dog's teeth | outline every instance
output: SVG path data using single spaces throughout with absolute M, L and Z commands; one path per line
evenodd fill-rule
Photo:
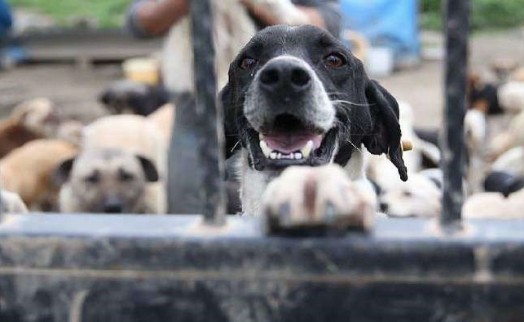
M 302 154 L 301 152 L 298 152 L 294 153 L 294 158 L 298 160 L 301 159 L 302 159 Z
M 312 140 L 309 140 L 306 144 L 300 151 L 302 155 L 304 158 L 308 158 L 312 151 L 314 143 Z
M 277 153 L 277 157 L 275 158 L 279 159 L 282 159 L 282 154 L 281 153 Z
M 260 140 L 259 145 L 263 153 L 266 158 L 270 157 L 271 151 L 267 144 L 264 140 Z
M 277 159 L 278 157 L 278 153 L 276 152 L 271 152 L 269 157 L 271 158 L 269 159 Z
M 259 133 L 259 139 L 261 142 L 264 138 L 264 135 L 261 133 Z

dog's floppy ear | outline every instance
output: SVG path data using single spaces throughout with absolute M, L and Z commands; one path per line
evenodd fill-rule
M 63 184 L 69 179 L 76 156 L 63 161 L 60 164 L 56 169 L 53 174 L 53 180 L 52 180 L 55 185 L 59 187 Z
M 137 155 L 137 159 L 138 159 L 144 172 L 146 180 L 149 182 L 157 182 L 159 179 L 159 175 L 156 167 L 153 162 L 149 159 L 145 157 Z
M 383 153 L 387 154 L 393 164 L 397 167 L 400 177 L 403 181 L 407 181 L 407 169 L 402 158 L 401 131 L 398 119 L 399 115 L 399 109 L 398 104 L 394 97 L 377 82 L 372 80 L 368 80 L 365 91 L 366 96 L 372 117 L 373 125 L 373 133 L 365 138 L 363 142 L 365 146 L 370 153 L 379 155 Z
M 236 118 L 236 113 L 233 101 L 233 95 L 231 87 L 228 83 L 220 92 L 218 95 L 218 103 L 221 104 L 222 109 L 223 113 L 223 120 L 225 144 L 224 143 L 225 151 L 225 157 L 226 159 L 232 156 L 238 144 L 239 140 L 239 136 L 237 131 Z

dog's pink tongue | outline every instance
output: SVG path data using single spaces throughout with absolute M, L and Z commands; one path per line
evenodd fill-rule
M 272 133 L 264 136 L 264 140 L 268 146 L 272 150 L 276 150 L 282 153 L 288 154 L 302 149 L 306 145 L 309 140 L 313 141 L 313 149 L 317 149 L 321 145 L 322 139 L 322 135 L 311 133 Z

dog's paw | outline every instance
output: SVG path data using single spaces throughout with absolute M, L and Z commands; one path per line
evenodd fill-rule
M 357 230 L 368 230 L 371 226 L 375 211 L 375 199 L 363 180 L 354 182 L 349 179 L 343 169 L 335 164 L 315 168 L 305 167 L 290 167 L 268 185 L 262 200 L 262 207 L 266 220 L 267 229 L 269 233 L 276 233 L 286 231 L 297 232 L 313 230 L 341 232 L 348 229 Z

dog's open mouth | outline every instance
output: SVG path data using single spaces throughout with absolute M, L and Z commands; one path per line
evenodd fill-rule
M 250 146 L 255 168 L 262 169 L 266 167 L 273 168 L 280 168 L 295 165 L 305 165 L 316 166 L 329 163 L 336 146 L 336 128 L 333 128 L 326 132 L 312 126 L 306 124 L 297 118 L 286 114 L 287 115 L 278 116 L 272 124 L 258 132 L 253 129 L 249 130 Z
M 293 133 L 281 132 L 275 132 L 265 135 L 261 133 L 259 135 L 259 145 L 265 157 L 273 160 L 278 159 L 300 160 L 309 157 L 312 151 L 319 148 L 323 139 L 322 135 L 306 131 L 304 132 Z

